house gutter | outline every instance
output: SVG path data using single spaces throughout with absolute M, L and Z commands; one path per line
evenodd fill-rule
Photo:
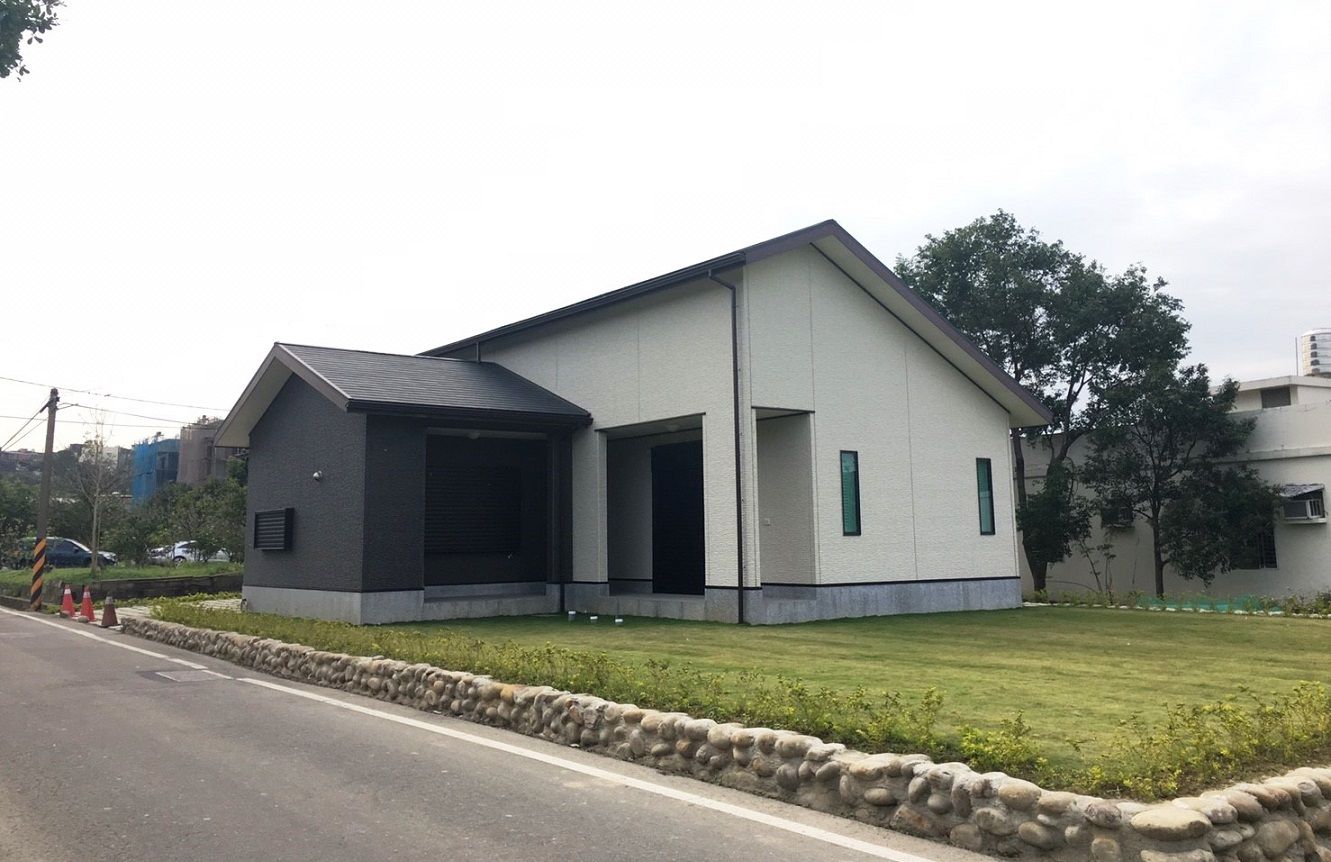
M 737 594 L 737 623 L 745 624 L 745 586 L 743 582 L 745 567 L 744 538 L 744 499 L 741 466 L 741 408 L 738 329 L 737 316 L 737 286 L 717 277 L 710 268 L 706 274 L 707 278 L 730 291 L 731 348 L 732 356 L 733 442 L 735 466 L 737 533 Z

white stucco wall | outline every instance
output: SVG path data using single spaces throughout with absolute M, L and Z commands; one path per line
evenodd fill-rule
M 1323 484 L 1331 487 L 1331 401 L 1312 400 L 1308 403 L 1248 412 L 1236 412 L 1235 417 L 1257 420 L 1241 461 L 1254 468 L 1263 479 L 1274 484 Z M 1166 568 L 1165 591 L 1171 595 L 1205 594 L 1225 597 L 1249 595 L 1284 596 L 1293 594 L 1306 595 L 1331 589 L 1331 524 L 1286 522 L 1277 516 L 1274 529 L 1277 564 L 1276 569 L 1236 570 L 1218 575 L 1209 588 L 1195 580 L 1184 580 Z M 1112 530 L 1107 534 L 1115 555 L 1108 565 L 1113 587 L 1118 592 L 1137 590 L 1147 593 L 1154 592 L 1151 529 L 1140 520 L 1130 528 Z M 1066 561 L 1050 566 L 1047 577 L 1050 592 L 1097 589 L 1088 559 L 1076 553 Z M 1049 456 L 1036 445 L 1028 447 L 1028 473 L 1037 484 Z M 1070 454 L 1075 462 L 1085 461 L 1089 444 L 1083 439 L 1075 443 Z M 1107 535 L 1096 526 L 1088 545 L 1098 545 Z M 1031 589 L 1030 571 L 1022 558 L 1023 588 Z
M 1296 376 L 1288 376 L 1261 380 L 1242 382 L 1236 397 L 1234 411 L 1253 411 L 1262 409 L 1261 395 L 1262 389 L 1289 388 L 1291 405 L 1309 405 L 1331 400 L 1331 380 L 1316 377 Z
M 744 312 L 751 405 L 812 411 L 819 583 L 844 584 L 937 579 L 1015 577 L 1016 553 L 1011 486 L 1002 479 L 1010 474 L 1007 412 L 814 250 L 806 247 L 750 265 L 745 271 Z M 842 536 L 839 457 L 842 449 L 859 452 L 862 535 Z M 993 461 L 996 535 L 979 535 L 975 458 L 986 457 Z
M 606 441 L 602 430 L 702 413 L 703 417 L 706 552 L 706 583 L 710 586 L 734 586 L 737 582 L 733 396 L 729 291 L 713 282 L 701 281 L 546 325 L 538 329 L 483 345 L 482 359 L 498 362 L 591 412 L 594 425 L 576 434 L 573 443 L 573 576 L 575 581 L 604 581 L 608 578 Z

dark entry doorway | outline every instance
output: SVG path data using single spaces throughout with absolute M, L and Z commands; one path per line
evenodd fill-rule
M 704 591 L 703 449 L 701 440 L 654 446 L 651 451 L 652 501 L 652 588 L 654 593 L 688 594 L 702 595 Z

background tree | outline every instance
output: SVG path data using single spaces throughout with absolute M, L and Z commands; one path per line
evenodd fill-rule
M 89 517 L 88 545 L 92 553 L 91 570 L 95 575 L 100 569 L 99 549 L 103 514 L 109 506 L 115 505 L 115 495 L 124 493 L 124 487 L 128 478 L 127 471 L 119 466 L 116 449 L 108 446 L 99 422 L 80 450 L 70 478 L 78 499 L 87 510 Z
M 0 79 L 14 73 L 20 78 L 29 72 L 21 56 L 24 47 L 43 42 L 42 35 L 58 24 L 56 9 L 62 5 L 62 0 L 0 0 Z
M 1180 301 L 1162 292 L 1164 280 L 1150 280 L 1144 268 L 1137 265 L 1116 276 L 1057 242 L 1046 242 L 1037 231 L 1022 228 L 1011 214 L 1002 211 L 936 237 L 930 235 L 911 258 L 898 257 L 896 272 L 1016 380 L 1041 398 L 1053 415 L 1052 425 L 1042 429 L 1013 429 L 1012 438 L 1018 518 L 1023 530 L 1023 546 L 1036 590 L 1045 590 L 1048 564 L 1064 559 L 1089 527 L 1089 512 L 1071 507 L 1069 460 L 1070 447 L 1101 420 L 1105 395 L 1154 364 L 1175 365 L 1187 351 L 1187 324 L 1180 318 Z M 1029 490 L 1023 439 L 1044 439 L 1049 453 L 1045 483 L 1036 491 Z
M 1093 452 L 1082 471 L 1103 506 L 1129 506 L 1151 529 L 1155 594 L 1164 596 L 1164 568 L 1171 565 L 1180 576 L 1210 581 L 1217 572 L 1228 570 L 1261 530 L 1270 529 L 1276 500 L 1275 490 L 1261 482 L 1251 470 L 1225 462 L 1239 452 L 1254 427 L 1253 419 L 1234 419 L 1231 415 L 1238 384 L 1229 379 L 1213 391 L 1205 365 L 1181 367 L 1156 367 L 1100 395 L 1103 403 L 1102 425 L 1091 434 Z
M 36 496 L 34 490 L 30 484 L 10 479 L 0 479 L 0 567 L 4 567 L 16 557 L 20 540 L 34 534 L 36 519 Z
M 1091 532 L 1092 501 L 1077 492 L 1076 467 L 1065 459 L 1050 464 L 1040 489 L 1027 497 L 1026 501 L 1018 507 L 1017 517 L 1028 559 L 1032 557 L 1047 561 L 1062 560 L 1071 554 L 1074 546 L 1086 542 Z M 1043 580 L 1037 589 L 1044 589 Z

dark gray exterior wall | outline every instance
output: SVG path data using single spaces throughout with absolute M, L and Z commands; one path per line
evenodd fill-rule
M 302 381 L 292 375 L 251 433 L 247 515 L 246 585 L 306 589 L 353 591 L 363 590 L 363 559 L 362 528 L 365 512 L 366 416 L 343 412 Z M 253 550 L 254 512 L 288 507 L 295 509 L 292 549 L 285 551 Z M 316 471 L 323 473 L 320 482 L 311 478 Z
M 363 590 L 368 591 L 419 589 L 423 588 L 423 552 L 426 427 L 422 420 L 382 416 L 368 416 L 366 422 L 365 468 Z

